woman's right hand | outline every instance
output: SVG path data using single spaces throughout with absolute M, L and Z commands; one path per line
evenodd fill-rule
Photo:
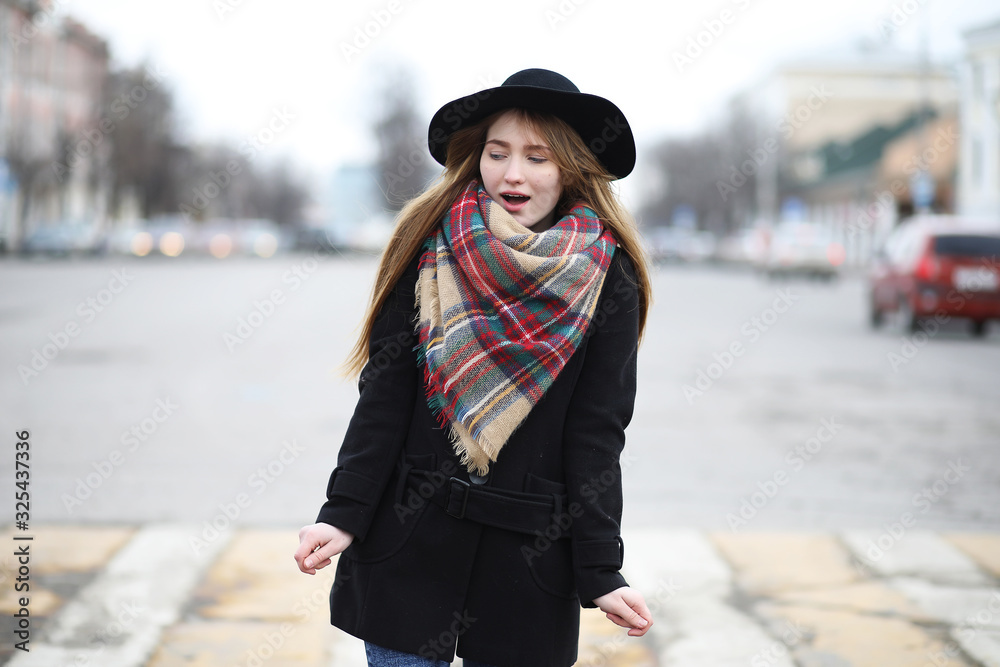
M 299 532 L 300 544 L 294 555 L 300 571 L 312 575 L 331 563 L 331 558 L 345 550 L 353 542 L 353 535 L 329 524 L 323 523 L 319 523 L 303 527 Z

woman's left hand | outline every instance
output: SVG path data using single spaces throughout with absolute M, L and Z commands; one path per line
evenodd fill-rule
M 299 532 L 300 545 L 294 554 L 294 558 L 302 572 L 313 575 L 319 570 L 331 564 L 333 556 L 342 552 L 352 543 L 354 536 L 350 533 L 326 523 L 318 523 L 303 527 Z
M 650 612 L 641 593 L 627 586 L 617 589 L 598 598 L 593 601 L 606 615 L 609 620 L 622 627 L 629 628 L 628 635 L 636 637 L 643 636 L 649 629 L 653 623 Z

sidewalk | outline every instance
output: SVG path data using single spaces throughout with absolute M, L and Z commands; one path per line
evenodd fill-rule
M 625 576 L 644 593 L 657 621 L 645 639 L 627 638 L 598 611 L 584 610 L 580 666 L 787 667 L 872 667 L 977 666 L 1000 667 L 1000 534 L 962 534 L 921 532 L 771 533 L 710 533 L 682 530 L 648 530 L 626 533 Z M 14 529 L 3 530 L 0 563 L 0 612 L 6 617 L 0 663 L 12 667 L 142 667 L 262 667 L 365 667 L 362 644 L 329 626 L 326 602 L 334 568 L 312 578 L 298 573 L 291 556 L 297 542 L 297 530 L 229 529 L 211 543 L 194 542 L 202 530 L 195 525 L 153 524 L 139 527 L 101 526 L 87 527 L 47 526 L 16 535 L 34 539 L 16 542 Z M 30 654 L 14 649 L 13 621 L 20 604 L 14 589 L 18 566 L 14 546 L 30 544 Z

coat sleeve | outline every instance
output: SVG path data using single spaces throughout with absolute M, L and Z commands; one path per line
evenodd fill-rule
M 414 329 L 414 297 L 418 260 L 414 258 L 377 315 L 369 341 L 369 360 L 360 374 L 359 383 L 360 396 L 339 452 L 337 465 L 330 477 L 326 492 L 327 498 L 318 515 L 317 522 L 327 523 L 353 534 L 358 540 L 364 540 L 381 496 L 398 459 L 409 428 L 418 382 L 416 353 L 413 349 L 417 341 Z
M 565 428 L 564 462 L 570 514 L 574 517 L 571 533 L 574 572 L 580 601 L 584 607 L 595 607 L 594 599 L 628 584 L 620 573 L 625 549 L 619 533 L 623 503 L 620 455 L 625 445 L 625 429 L 632 418 L 636 387 L 636 360 L 639 330 L 639 301 L 635 275 L 628 257 L 619 248 L 608 272 L 600 301 L 589 330 L 584 362 L 572 396 Z

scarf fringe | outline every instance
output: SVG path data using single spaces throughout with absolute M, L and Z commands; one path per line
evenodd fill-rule
M 438 392 L 436 388 L 438 384 L 434 382 L 432 376 L 433 374 L 427 363 L 426 352 L 422 344 L 418 344 L 413 348 L 416 354 L 418 368 L 422 368 L 425 391 L 425 398 L 432 413 L 438 420 L 442 426 L 446 426 L 450 423 L 445 410 L 448 404 L 447 399 Z
M 497 459 L 486 456 L 487 460 L 485 463 L 478 461 L 466 442 L 462 433 L 455 423 L 451 423 L 449 427 L 448 436 L 453 449 L 460 460 L 460 465 L 466 468 L 469 472 L 473 472 L 481 476 L 487 475 L 489 471 L 489 465 Z
M 496 461 L 502 445 L 497 446 L 484 436 L 481 429 L 476 432 L 471 431 L 464 423 L 451 421 L 448 410 L 448 399 L 435 389 L 440 384 L 432 379 L 432 373 L 426 362 L 426 354 L 419 344 L 416 348 L 418 366 L 423 370 L 426 401 L 431 412 L 441 427 L 446 429 L 451 446 L 460 459 L 460 464 L 469 471 L 484 476 L 489 472 L 489 464 Z M 482 454 L 476 457 L 473 452 Z M 482 457 L 487 462 L 481 462 Z

